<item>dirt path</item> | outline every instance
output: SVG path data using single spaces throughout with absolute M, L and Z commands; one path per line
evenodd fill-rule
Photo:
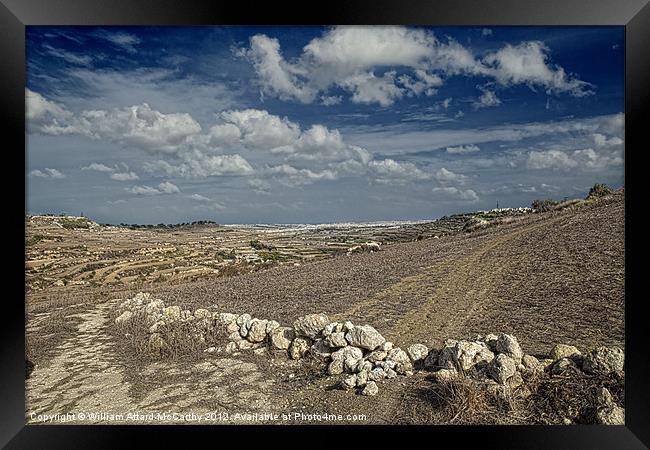
M 425 297 L 425 301 L 409 311 L 400 318 L 393 330 L 394 334 L 399 338 L 408 336 L 412 341 L 422 342 L 431 345 L 439 345 L 445 339 L 453 336 L 462 337 L 468 334 L 467 322 L 474 317 L 484 314 L 487 308 L 494 307 L 498 300 L 499 287 L 504 281 L 503 272 L 518 261 L 509 254 L 514 242 L 535 232 L 538 228 L 551 226 L 561 218 L 554 218 L 514 230 L 510 233 L 498 236 L 477 246 L 466 256 L 454 261 L 444 261 L 446 267 L 442 268 L 446 275 L 433 294 Z M 418 277 L 420 278 L 416 284 L 409 280 L 409 285 L 416 289 L 423 284 L 423 278 L 431 277 L 431 273 L 441 269 L 435 266 Z
M 128 374 L 116 350 L 113 336 L 108 333 L 109 313 L 115 301 L 97 305 L 89 311 L 71 316 L 80 320 L 76 333 L 72 334 L 56 348 L 55 355 L 44 368 L 37 366 L 26 383 L 26 418 L 29 423 L 43 423 L 42 415 L 75 414 L 72 423 L 134 423 L 138 420 L 129 420 L 127 413 L 150 414 L 196 414 L 271 411 L 279 404 L 268 401 L 274 381 L 260 371 L 257 364 L 233 358 L 208 358 L 192 364 L 170 361 L 150 363 L 135 375 Z M 155 422 L 176 422 L 174 418 Z M 85 419 L 78 417 L 80 413 L 86 414 Z M 236 417 L 229 421 L 239 422 Z

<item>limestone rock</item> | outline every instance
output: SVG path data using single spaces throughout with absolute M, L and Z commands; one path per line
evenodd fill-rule
M 339 360 L 344 361 L 347 359 L 352 359 L 355 363 L 363 357 L 363 351 L 359 348 L 352 346 L 346 346 L 335 352 L 331 354 L 332 360 Z
M 486 343 L 489 349 L 493 352 L 497 352 L 497 348 L 496 346 L 498 338 L 498 334 L 491 333 L 482 338 L 481 340 Z
M 357 361 L 357 362 L 351 369 L 351 371 L 355 373 L 359 373 L 363 371 L 367 371 L 368 372 L 372 370 L 374 366 L 370 362 L 363 359 L 361 359 Z
M 359 387 L 363 387 L 367 384 L 368 380 L 369 371 L 365 370 L 363 370 L 357 373 L 357 382 L 356 386 Z
M 296 360 L 302 358 L 309 350 L 311 344 L 310 340 L 300 337 L 294 339 L 289 348 L 289 354 L 292 359 Z
M 326 325 L 321 334 L 325 337 L 327 337 L 336 331 L 338 324 L 337 322 L 333 322 Z
M 239 333 L 238 331 L 236 332 L 234 332 L 228 335 L 228 339 L 231 341 L 236 342 L 243 340 L 243 339 Z
M 176 305 L 175 305 L 164 308 L 163 313 L 163 315 L 168 323 L 169 322 L 180 320 L 182 315 L 180 307 Z
M 549 371 L 552 369 L 551 368 L 555 362 L 556 361 L 549 358 L 545 358 L 540 360 L 540 364 L 543 366 L 543 370 L 545 371 Z
M 280 323 L 274 320 L 271 320 L 267 322 L 266 327 L 266 333 L 269 334 L 273 332 L 273 330 L 274 330 L 280 327 Z
M 563 358 L 554 363 L 550 371 L 554 375 L 558 375 L 563 373 L 567 371 L 580 372 L 575 362 L 568 358 Z
M 388 354 L 386 360 L 388 361 L 392 361 L 396 363 L 410 364 L 410 359 L 406 352 L 399 348 L 393 348 Z
M 513 359 L 505 354 L 500 353 L 487 365 L 487 372 L 489 376 L 500 384 L 506 384 L 509 378 L 510 378 L 517 373 L 516 363 Z
M 520 363 L 523 356 L 523 352 L 517 340 L 514 336 L 504 333 L 499 333 L 497 339 L 495 347 L 497 353 L 502 353 L 512 358 L 516 363 Z
M 239 315 L 236 320 L 237 325 L 241 326 L 246 322 L 251 320 L 252 318 L 253 317 L 249 314 L 246 313 Z
M 334 360 L 329 364 L 328 369 L 328 373 L 331 375 L 338 375 L 344 372 L 344 365 L 343 360 Z
M 386 368 L 382 369 L 384 370 L 385 376 L 387 379 L 391 379 L 397 377 L 397 374 L 393 369 L 384 367 Z
M 323 330 L 328 323 L 330 323 L 328 316 L 321 313 L 319 314 L 311 314 L 298 318 L 294 323 L 294 328 L 298 335 L 308 337 L 312 339 L 316 338 Z
M 613 398 L 611 394 L 607 388 L 601 387 L 598 391 L 596 396 L 596 400 L 599 407 L 609 408 L 615 405 Z
M 325 341 L 329 347 L 336 348 L 344 347 L 348 345 L 348 343 L 345 338 L 345 334 L 342 332 L 331 332 L 325 339 Z
M 251 342 L 243 339 L 237 342 L 238 349 L 239 348 L 241 350 L 249 350 L 254 348 L 254 343 Z
M 596 412 L 596 421 L 601 424 L 610 425 L 625 425 L 625 409 L 619 406 L 615 405 L 609 408 L 599 408 Z
M 238 333 L 239 335 L 239 324 L 238 326 L 236 322 L 232 322 L 226 325 L 226 332 L 230 334 L 231 333 Z
M 549 358 L 555 361 L 563 358 L 567 358 L 575 354 L 580 354 L 580 352 L 575 346 L 563 344 L 556 344 L 553 348 L 549 354 Z
M 369 396 L 376 396 L 379 391 L 379 389 L 377 385 L 374 381 L 369 381 L 365 386 L 365 387 L 362 391 L 362 395 Z
M 164 304 L 162 300 L 154 300 L 150 302 L 149 302 L 145 308 L 145 312 L 147 315 L 158 314 L 162 314 L 164 309 Z
M 414 344 L 409 346 L 406 351 L 410 359 L 413 363 L 418 362 L 424 360 L 427 356 L 429 352 L 428 348 L 422 344 Z
M 443 368 L 467 371 L 478 364 L 485 365 L 494 359 L 494 355 L 484 342 L 479 342 L 447 340 L 438 357 L 438 366 Z
M 392 342 L 388 341 L 385 342 L 378 348 L 382 351 L 388 352 L 393 349 L 394 345 Z
M 196 310 L 195 309 L 194 316 L 197 320 L 198 319 L 212 318 L 212 315 L 208 310 L 200 308 Z M 147 305 L 150 306 L 151 304 Z
M 586 373 L 593 374 L 601 374 L 605 375 L 613 372 L 620 373 L 624 372 L 624 354 L 623 350 L 617 347 L 600 347 L 587 353 L 584 357 L 582 364 L 583 369 Z
M 271 343 L 274 348 L 283 350 L 288 349 L 291 343 L 295 337 L 295 332 L 293 328 L 289 327 L 279 327 L 270 332 Z
M 387 341 L 375 328 L 369 325 L 364 325 L 362 326 L 355 326 L 346 333 L 345 337 L 348 343 L 351 345 L 369 350 L 374 350 Z
M 380 350 L 377 350 L 370 352 L 367 357 L 367 360 L 373 363 L 374 363 L 385 360 L 388 355 L 388 352 Z
M 218 319 L 222 324 L 226 325 L 236 321 L 238 318 L 238 316 L 234 314 L 230 313 L 221 313 L 218 315 Z
M 253 319 L 249 319 L 241 324 L 239 329 L 239 333 L 242 338 L 246 338 L 250 329 L 252 322 Z
M 353 388 L 356 387 L 357 380 L 357 376 L 358 375 L 354 374 L 345 378 L 341 381 L 340 385 L 343 389 L 348 390 Z
M 542 365 L 539 360 L 535 357 L 531 355 L 525 354 L 522 358 L 522 362 L 523 366 L 529 369 L 535 369 L 535 370 L 542 366 Z
M 385 373 L 384 369 L 378 367 L 371 370 L 368 376 L 368 380 L 373 381 L 378 381 L 386 377 L 386 373 Z
M 248 341 L 256 343 L 264 341 L 267 335 L 266 332 L 266 328 L 269 321 L 265 320 L 253 319 L 250 324 L 250 327 L 247 336 Z
M 115 319 L 115 323 L 118 325 L 124 325 L 130 323 L 134 314 L 130 311 L 128 310 L 123 312 L 120 316 Z

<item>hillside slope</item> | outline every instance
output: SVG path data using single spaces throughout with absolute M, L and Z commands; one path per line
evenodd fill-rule
M 514 333 L 530 351 L 547 352 L 556 342 L 569 342 L 579 346 L 624 344 L 624 194 L 619 194 L 579 208 L 531 215 L 513 223 L 473 233 L 388 246 L 378 253 L 343 256 L 295 267 L 282 267 L 236 277 L 185 284 L 161 289 L 156 293 L 167 302 L 184 304 L 193 307 L 215 304 L 220 310 L 245 311 L 260 317 L 275 317 L 282 321 L 290 321 L 303 314 L 322 311 L 336 318 L 349 318 L 364 323 L 372 323 L 389 338 L 399 343 L 417 340 L 433 345 L 450 336 L 467 337 L 496 330 Z

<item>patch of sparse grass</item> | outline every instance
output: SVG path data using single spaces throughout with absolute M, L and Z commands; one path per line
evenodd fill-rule
M 64 217 L 56 220 L 63 228 L 70 229 L 89 229 L 92 223 L 89 219 L 81 217 L 79 218 L 75 218 Z
M 236 254 L 234 249 L 232 249 L 232 250 L 228 252 L 229 251 L 220 250 L 216 251 L 216 256 L 224 260 L 232 260 L 236 259 Z
M 275 261 L 279 262 L 281 261 L 285 261 L 289 259 L 287 256 L 283 255 L 276 251 L 260 251 L 258 254 L 261 258 L 267 261 Z
M 250 245 L 253 249 L 258 250 L 275 250 L 275 247 L 269 244 L 266 244 L 258 240 L 250 240 Z
M 36 235 L 27 236 L 25 241 L 25 245 L 29 247 L 34 245 L 43 240 L 46 239 L 46 235 L 34 234 Z

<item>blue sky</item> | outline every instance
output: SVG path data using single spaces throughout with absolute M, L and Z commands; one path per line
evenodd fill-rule
M 298 223 L 427 219 L 458 212 L 505 206 L 526 206 L 536 198 L 582 197 L 598 181 L 617 187 L 624 185 L 624 27 L 186 27 L 31 27 L 27 28 L 27 84 L 26 88 L 28 213 L 82 213 L 103 223 L 165 223 L 209 219 L 222 223 Z

